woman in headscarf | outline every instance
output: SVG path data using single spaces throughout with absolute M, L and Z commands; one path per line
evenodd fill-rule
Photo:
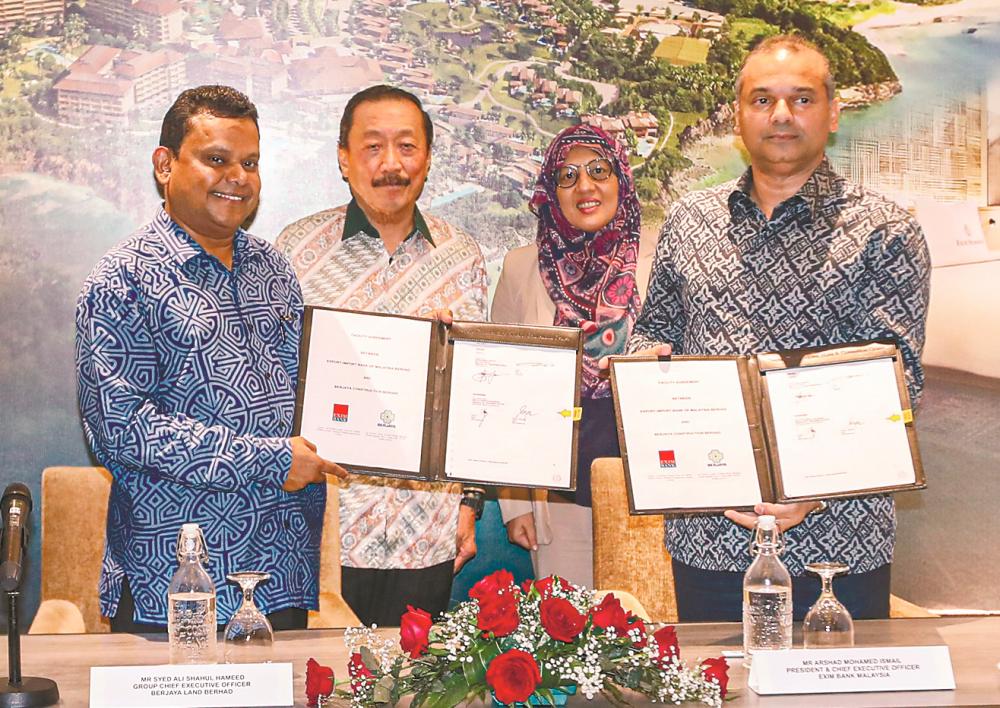
M 500 504 L 511 541 L 531 550 L 536 578 L 555 574 L 579 585 L 593 586 L 593 539 L 591 517 L 590 465 L 596 457 L 620 457 L 609 380 L 598 376 L 598 360 L 607 355 L 623 353 L 641 304 L 649 276 L 656 236 L 640 241 L 640 208 L 625 148 L 599 128 L 581 125 L 562 130 L 549 145 L 529 206 L 538 219 L 536 243 L 509 251 L 505 259 L 491 310 L 491 321 L 578 327 L 584 331 L 584 358 L 581 399 L 583 410 L 579 439 L 576 492 L 515 489 L 500 490 Z

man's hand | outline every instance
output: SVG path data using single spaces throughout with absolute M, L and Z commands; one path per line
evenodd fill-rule
M 509 541 L 530 551 L 537 551 L 537 539 L 536 530 L 533 518 L 533 513 L 530 512 L 511 519 L 506 525 Z
M 342 467 L 319 456 L 316 452 L 316 446 L 301 436 L 290 438 L 292 456 L 291 467 L 288 475 L 282 487 L 286 492 L 297 492 L 312 483 L 325 483 L 327 475 L 334 475 L 344 479 L 348 474 Z
M 753 512 L 741 512 L 733 510 L 726 510 L 724 516 L 733 522 L 752 530 L 756 523 L 758 515 L 775 515 L 777 525 L 781 532 L 785 532 L 789 529 L 801 523 L 808 514 L 822 505 L 818 502 L 809 501 L 791 504 L 777 504 L 763 503 L 755 505 Z
M 446 325 L 451 325 L 453 322 L 453 315 L 450 309 L 446 308 L 434 309 L 429 315 L 429 317 Z
M 631 357 L 656 356 L 658 357 L 665 356 L 669 356 L 672 352 L 672 344 L 662 344 L 657 346 L 637 351 L 627 355 Z M 609 356 L 604 356 L 599 360 L 598 365 L 599 369 L 602 374 L 609 371 L 610 365 Z
M 458 573 L 462 566 L 476 555 L 477 551 L 475 532 L 475 513 L 471 507 L 460 505 L 457 531 L 456 536 L 456 547 L 457 553 L 454 563 L 454 573 Z

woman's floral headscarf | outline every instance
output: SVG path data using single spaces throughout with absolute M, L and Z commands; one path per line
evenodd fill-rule
M 546 151 L 542 168 L 529 206 L 539 221 L 537 236 L 540 275 L 556 308 L 554 325 L 581 327 L 584 331 L 583 395 L 592 398 L 601 398 L 610 396 L 610 382 L 598 377 L 598 360 L 603 356 L 623 352 L 641 305 L 636 285 L 636 271 L 640 234 L 640 208 L 625 148 L 603 131 L 593 126 L 579 125 L 565 129 L 556 136 Z M 589 233 L 572 226 L 562 214 L 557 197 L 556 172 L 564 163 L 568 152 L 576 145 L 585 146 L 611 162 L 619 183 L 619 199 L 617 211 L 611 221 L 596 232 Z

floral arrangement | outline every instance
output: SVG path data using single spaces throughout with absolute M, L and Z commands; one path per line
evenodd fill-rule
M 627 705 L 623 689 L 634 691 L 655 702 L 678 703 L 688 701 L 719 707 L 725 695 L 728 678 L 726 660 L 718 657 L 689 666 L 682 663 L 674 627 L 668 625 L 650 634 L 641 619 L 626 611 L 611 593 L 595 604 L 592 593 L 554 576 L 517 586 L 510 572 L 502 569 L 480 580 L 469 592 L 470 600 L 462 603 L 434 623 L 428 612 L 410 607 L 401 619 L 399 642 L 379 635 L 371 628 L 347 629 L 344 638 L 351 655 L 345 689 L 336 690 L 332 671 L 311 660 L 306 674 L 309 705 L 323 705 L 324 698 L 333 694 L 350 698 L 353 706 L 394 705 L 405 696 L 411 696 L 414 708 L 449 708 L 491 695 L 496 703 L 556 705 L 557 695 L 577 689 L 589 699 L 602 692 L 613 704 Z

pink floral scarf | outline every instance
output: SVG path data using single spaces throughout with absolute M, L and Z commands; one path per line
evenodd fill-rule
M 549 295 L 556 307 L 554 326 L 582 327 L 585 335 L 582 395 L 592 398 L 604 398 L 610 396 L 610 383 L 598 376 L 598 360 L 604 356 L 623 352 L 639 310 L 640 301 L 636 283 L 636 268 L 639 248 L 641 212 L 625 148 L 603 131 L 592 126 L 578 125 L 565 129 L 556 136 L 546 151 L 543 165 L 529 206 L 538 219 L 537 241 L 540 273 Z M 566 154 L 576 145 L 583 145 L 611 161 L 619 182 L 619 202 L 617 212 L 610 222 L 597 232 L 587 233 L 570 225 L 561 212 L 556 194 L 556 171 L 564 163 Z

